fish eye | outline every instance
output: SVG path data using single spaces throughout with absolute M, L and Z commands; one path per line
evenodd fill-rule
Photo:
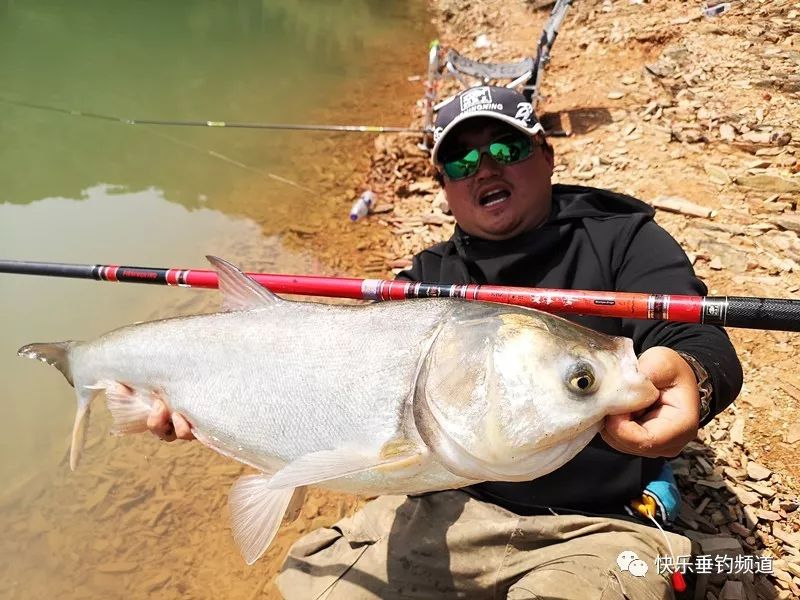
M 588 394 L 593 393 L 596 389 L 597 380 L 594 371 L 590 365 L 585 363 L 580 363 L 572 368 L 568 376 L 567 381 L 570 388 L 574 391 L 581 394 Z

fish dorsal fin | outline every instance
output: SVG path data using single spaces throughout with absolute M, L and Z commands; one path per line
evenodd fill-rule
M 270 476 L 261 474 L 240 477 L 230 490 L 229 501 L 232 534 L 247 564 L 252 565 L 266 551 L 278 530 L 295 493 L 294 489 L 272 489 L 267 486 Z
M 379 453 L 367 453 L 351 447 L 320 451 L 301 456 L 276 473 L 269 482 L 269 487 L 276 489 L 294 488 L 306 485 L 312 485 L 373 469 L 394 467 L 398 468 L 411 467 L 422 463 L 425 458 L 425 452 L 412 442 L 404 440 L 392 440 L 383 446 Z
M 228 311 L 249 310 L 277 304 L 284 301 L 259 284 L 234 265 L 220 258 L 210 255 L 206 257 L 216 270 L 218 275 L 218 286 L 224 297 L 223 310 Z

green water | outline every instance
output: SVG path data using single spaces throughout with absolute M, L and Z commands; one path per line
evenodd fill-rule
M 314 121 L 315 110 L 333 103 L 345 82 L 404 48 L 381 48 L 375 41 L 420 15 L 420 2 L 372 0 L 154 1 L 87 1 L 76 3 L 7 0 L 0 4 L 0 97 L 60 108 L 122 117 L 185 120 L 262 121 L 284 123 Z M 0 202 L 25 203 L 51 196 L 79 197 L 83 190 L 101 180 L 136 189 L 153 186 L 163 190 L 167 199 L 193 207 L 229 190 L 232 182 L 249 171 L 209 154 L 209 150 L 252 168 L 277 171 L 287 141 L 297 135 L 252 130 L 235 132 L 134 126 L 91 120 L 0 104 L 0 182 Z M 358 115 L 341 114 L 343 122 L 358 122 Z M 392 120 L 405 125 L 405 113 Z M 420 55 L 422 59 L 424 39 L 419 35 Z
M 430 31 L 424 0 L 263 0 L 123 1 L 0 0 L 0 99 L 125 118 L 267 122 L 407 125 L 421 85 L 408 76 L 423 75 Z M 216 253 L 255 271 L 310 272 L 317 264 L 309 251 L 285 249 L 281 233 L 290 225 L 304 223 L 311 206 L 332 199 L 352 184 L 347 177 L 323 179 L 330 165 L 357 178 L 372 139 L 291 132 L 136 126 L 0 102 L 0 259 L 207 268 L 203 256 Z M 13 499 L 26 480 L 61 472 L 75 406 L 71 389 L 53 369 L 15 356 L 17 348 L 28 342 L 88 338 L 132 322 L 214 308 L 213 292 L 0 274 L 0 374 L 4 431 L 0 443 L 0 517 L 19 523 L 36 517 Z M 39 597 L 21 574 L 34 566 L 19 552 L 29 541 L 22 532 L 0 546 L 0 597 Z M 55 585 L 69 568 L 58 562 L 40 577 Z M 70 498 L 56 496 L 55 503 L 69 506 Z

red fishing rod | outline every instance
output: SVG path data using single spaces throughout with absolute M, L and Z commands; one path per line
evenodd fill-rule
M 590 291 L 469 284 L 440 284 L 384 280 L 318 276 L 247 273 L 258 283 L 277 293 L 359 299 L 380 301 L 436 297 L 495 302 L 533 308 L 552 313 L 683 322 L 768 330 L 800 331 L 800 300 L 733 296 L 696 296 L 607 291 Z M 218 286 L 217 273 L 211 270 L 177 269 L 108 265 L 84 265 L 59 263 L 0 260 L 0 273 L 23 274 L 188 287 L 214 288 Z

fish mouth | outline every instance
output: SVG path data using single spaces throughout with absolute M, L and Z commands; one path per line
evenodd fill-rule
M 608 407 L 608 415 L 614 415 L 631 413 L 648 408 L 659 396 L 658 390 L 647 377 L 638 370 L 638 360 L 635 353 L 632 340 L 628 338 L 618 338 L 620 362 L 620 369 L 623 376 L 623 381 L 619 395 L 619 400 Z

